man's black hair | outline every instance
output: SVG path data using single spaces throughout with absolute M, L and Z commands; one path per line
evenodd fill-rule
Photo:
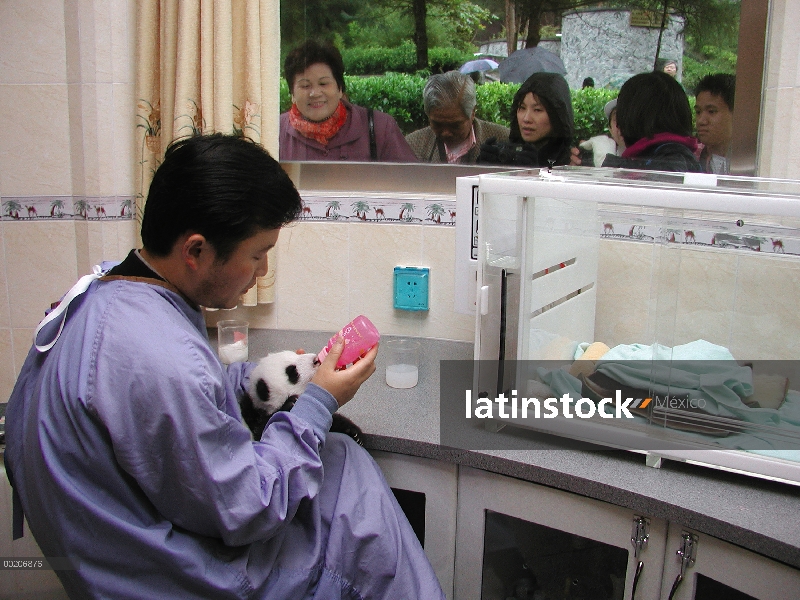
M 344 63 L 340 52 L 333 44 L 309 39 L 288 53 L 284 61 L 284 76 L 288 84 L 290 93 L 293 89 L 296 77 L 306 71 L 311 65 L 320 63 L 328 66 L 341 92 L 346 93 L 344 74 Z
M 165 256 L 170 253 L 179 237 L 187 232 L 195 232 L 204 236 L 214 248 L 220 261 L 229 258 L 239 243 L 261 230 L 277 229 L 297 218 L 302 210 L 302 201 L 290 178 L 264 148 L 248 139 L 222 134 L 212 134 L 179 139 L 168 146 L 162 164 L 158 167 L 151 183 L 142 221 L 141 235 L 144 248 L 156 256 Z
M 625 82 L 620 91 L 617 104 L 617 123 L 628 148 L 641 138 L 651 138 L 658 133 L 671 133 L 683 136 L 691 136 L 693 130 L 691 109 L 684 89 L 674 78 L 660 71 L 637 74 Z
M 732 112 L 734 108 L 735 90 L 735 76 L 731 74 L 724 74 L 721 73 L 708 75 L 702 78 L 695 89 L 695 97 L 704 91 L 708 92 L 713 96 L 720 96 Z

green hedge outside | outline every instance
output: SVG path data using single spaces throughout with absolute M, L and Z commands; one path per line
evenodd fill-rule
M 378 47 L 360 47 L 341 50 L 346 72 L 351 75 L 378 75 L 388 72 L 413 74 L 417 72 L 416 63 L 416 51 L 414 43 L 409 40 L 394 48 Z M 463 52 L 453 48 L 439 47 L 433 47 L 428 50 L 428 73 L 439 73 L 457 69 L 466 62 L 474 58 L 472 54 Z
M 344 76 L 349 100 L 355 104 L 374 108 L 390 114 L 397 122 L 405 134 L 427 126 L 427 118 L 423 110 L 422 93 L 426 78 L 421 76 L 397 73 L 388 73 L 382 76 Z M 618 91 L 599 88 L 588 88 L 571 91 L 574 114 L 576 142 L 608 131 L 603 110 L 604 105 L 617 95 Z M 484 120 L 510 126 L 510 109 L 514 94 L 519 88 L 519 84 L 507 84 L 496 81 L 477 86 L 477 117 Z M 281 79 L 280 102 L 281 113 L 287 111 L 292 105 L 287 83 Z

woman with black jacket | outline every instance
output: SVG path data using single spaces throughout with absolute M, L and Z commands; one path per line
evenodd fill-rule
M 512 104 L 509 143 L 499 143 L 494 138 L 481 145 L 481 151 L 477 163 L 544 167 L 570 164 L 574 122 L 570 91 L 566 81 L 560 74 L 539 72 L 534 74 L 525 81 L 515 95 Z
M 620 157 L 608 154 L 601 166 L 637 169 L 684 172 L 703 172 L 702 167 L 697 157 L 698 141 L 691 135 L 693 130 L 691 109 L 685 91 L 675 79 L 659 71 L 634 75 L 622 86 L 617 101 L 617 124 L 626 143 L 626 149 Z

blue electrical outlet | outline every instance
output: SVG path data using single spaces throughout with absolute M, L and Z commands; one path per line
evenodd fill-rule
M 399 267 L 394 267 L 394 308 L 411 311 L 429 311 L 429 268 L 421 267 Z

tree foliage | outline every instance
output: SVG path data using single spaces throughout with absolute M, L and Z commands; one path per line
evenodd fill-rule
M 700 46 L 706 45 L 735 46 L 737 42 L 741 0 L 620 0 L 611 4 L 646 10 L 661 12 L 665 10 L 673 14 L 681 15 L 685 20 L 685 35 L 691 38 Z
M 682 82 L 686 90 L 691 94 L 699 82 L 704 76 L 717 73 L 724 73 L 735 74 L 736 70 L 737 58 L 735 52 L 714 46 L 704 46 L 700 51 L 685 55 L 683 62 L 683 75 Z
M 529 48 L 538 45 L 541 39 L 541 29 L 544 24 L 543 19 L 546 15 L 550 15 L 552 20 L 558 21 L 559 25 L 561 16 L 564 12 L 598 4 L 590 0 L 515 0 L 515 10 L 518 33 L 525 36 L 525 42 L 524 47 Z
M 293 48 L 309 38 L 334 40 L 347 28 L 348 24 L 354 20 L 364 3 L 357 0 L 280 0 L 280 6 L 281 54 L 282 58 Z
M 444 72 L 457 69 L 465 62 L 471 59 L 473 55 L 448 47 L 432 47 L 428 53 L 428 67 L 419 71 L 417 67 L 414 44 L 410 41 L 405 39 L 398 47 L 363 47 L 345 48 L 342 52 L 345 68 L 345 72 L 349 75 L 376 75 L 389 72 L 430 74 Z
M 472 2 L 468 0 L 375 0 L 371 2 L 357 2 L 353 0 L 334 0 L 330 2 L 319 0 L 281 0 L 281 17 L 282 55 L 307 37 L 334 40 L 339 47 L 399 46 L 403 41 L 426 40 L 426 49 L 448 46 L 463 51 L 474 52 L 473 39 L 482 26 L 493 18 L 491 12 L 482 6 L 482 2 Z M 418 31 L 420 24 L 414 20 L 415 8 L 419 9 L 420 2 L 426 6 L 425 38 Z

